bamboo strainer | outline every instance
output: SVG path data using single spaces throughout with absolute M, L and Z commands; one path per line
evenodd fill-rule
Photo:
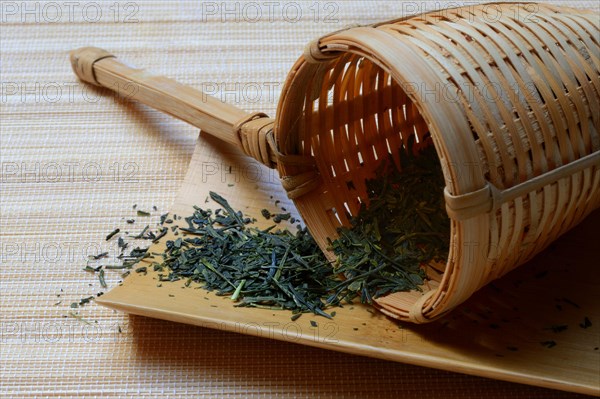
M 446 179 L 444 194 L 451 223 L 450 253 L 446 264 L 427 271 L 431 279 L 422 292 L 395 293 L 376 300 L 376 305 L 389 316 L 418 323 L 434 320 L 460 304 L 481 287 L 525 262 L 600 206 L 600 19 L 597 13 L 530 3 L 496 3 L 437 11 L 368 26 L 351 27 L 311 42 L 293 67 L 284 85 L 275 121 L 262 113 L 249 114 L 172 80 L 126 66 L 105 50 L 88 47 L 71 52 L 71 63 L 76 74 L 86 82 L 113 89 L 188 122 L 206 132 L 243 149 L 246 154 L 279 171 L 281 181 L 317 242 L 329 257 L 328 242 L 368 198 L 365 184 L 389 153 L 395 160 L 412 135 L 420 147 L 434 145 Z

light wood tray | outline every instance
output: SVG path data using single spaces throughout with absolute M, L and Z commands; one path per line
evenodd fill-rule
M 307 314 L 292 322 L 290 312 L 248 308 L 236 308 L 228 297 L 219 297 L 193 286 L 185 288 L 180 283 L 164 283 L 159 288 L 153 272 L 145 276 L 134 273 L 118 286 L 96 300 L 102 305 L 129 313 L 319 347 L 338 351 L 550 388 L 596 395 L 600 395 L 600 275 L 591 268 L 597 267 L 597 228 L 600 224 L 600 210 L 596 212 L 532 261 L 479 292 L 470 300 L 445 318 L 428 325 L 408 325 L 388 318 L 367 306 L 356 304 L 337 309 L 333 320 Z M 271 225 L 260 216 L 260 210 L 266 208 L 274 211 L 282 206 L 296 214 L 294 206 L 286 197 L 275 172 L 246 157 L 233 147 L 201 134 L 189 170 L 171 212 L 186 216 L 192 213 L 192 205 L 211 206 L 204 203 L 209 191 L 219 192 L 236 208 L 257 219 L 266 226 Z M 166 236 L 149 250 L 160 252 L 170 236 Z M 579 327 L 587 316 L 593 325 L 587 328 Z M 552 331 L 552 327 L 566 325 L 568 329 L 558 332 Z M 549 348 L 540 343 L 554 341 L 556 346 Z M 275 200 L 281 201 L 276 208 Z

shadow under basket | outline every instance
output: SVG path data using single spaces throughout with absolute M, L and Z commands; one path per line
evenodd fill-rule
M 600 206 L 600 18 L 597 13 L 542 4 L 513 2 L 475 5 L 427 13 L 368 26 L 350 27 L 313 41 L 292 68 L 283 87 L 276 120 L 261 113 L 250 114 L 176 82 L 122 64 L 109 53 L 98 48 L 83 48 L 70 53 L 73 70 L 84 81 L 116 90 L 123 88 L 128 96 L 175 116 L 237 147 L 264 164 L 278 170 L 283 185 L 321 249 L 333 260 L 327 244 L 368 199 L 366 184 L 384 159 L 391 157 L 398 162 L 399 153 L 412 140 L 420 147 L 434 145 L 445 178 L 443 193 L 450 222 L 450 255 L 438 274 L 432 270 L 423 291 L 399 292 L 375 299 L 376 306 L 388 316 L 421 324 L 439 318 L 469 298 L 477 290 L 528 260 Z
M 336 230 L 359 212 L 360 204 L 368 200 L 365 181 L 373 177 L 381 161 L 391 155 L 396 159 L 412 135 L 421 147 L 434 144 L 444 175 L 446 208 L 451 219 L 450 252 L 442 273 L 429 272 L 430 281 L 419 291 L 394 293 L 374 300 L 381 311 L 392 317 L 419 323 L 435 320 L 469 298 L 476 291 L 534 256 L 600 206 L 600 141 L 599 137 L 600 61 L 598 14 L 537 4 L 499 4 L 440 11 L 366 27 L 356 27 L 334 33 L 311 43 L 289 74 L 279 106 L 274 132 L 280 154 L 301 156 L 277 164 L 282 178 L 297 180 L 286 188 L 316 240 L 329 257 L 327 237 L 336 237 Z

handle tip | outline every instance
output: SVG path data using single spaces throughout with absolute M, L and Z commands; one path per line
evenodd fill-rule
M 96 79 L 93 67 L 94 63 L 103 59 L 115 56 L 105 50 L 95 47 L 83 47 L 71 51 L 69 55 L 72 68 L 75 74 L 83 81 L 100 86 Z

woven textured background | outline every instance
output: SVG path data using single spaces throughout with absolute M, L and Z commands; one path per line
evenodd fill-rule
M 116 250 L 103 239 L 124 218 L 133 216 L 132 204 L 144 209 L 168 210 L 181 183 L 196 142 L 197 130 L 145 107 L 119 101 L 108 92 L 79 84 L 69 68 L 68 50 L 89 44 L 109 49 L 121 58 L 206 91 L 250 111 L 264 111 L 274 116 L 280 88 L 289 69 L 310 39 L 352 23 L 373 23 L 449 2 L 353 1 L 215 2 L 133 2 L 112 0 L 105 2 L 3 2 L 0 29 L 1 117 L 1 251 L 0 255 L 1 357 L 1 398 L 61 397 L 133 397 L 137 398 L 230 397 L 326 397 L 561 398 L 575 395 L 315 349 L 303 346 L 116 313 L 91 303 L 77 310 L 83 321 L 69 316 L 71 303 L 103 291 L 95 277 L 82 271 L 87 255 Z M 556 4 L 599 9 L 598 1 L 552 1 Z

